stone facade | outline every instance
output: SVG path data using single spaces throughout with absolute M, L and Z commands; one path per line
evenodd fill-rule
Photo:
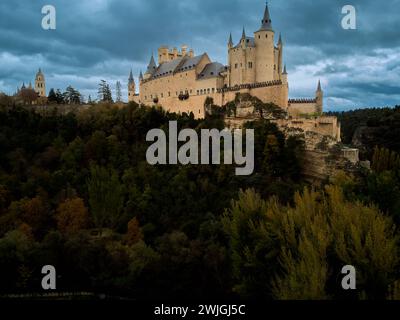
M 236 93 L 248 93 L 267 103 L 273 102 L 293 116 L 322 113 L 323 109 L 323 93 L 319 83 L 315 98 L 300 101 L 288 99 L 289 91 L 288 75 L 283 62 L 283 43 L 281 35 L 275 45 L 276 36 L 272 26 L 268 5 L 267 4 L 260 27 L 251 37 L 246 35 L 244 28 L 240 41 L 234 46 L 231 34 L 228 43 L 227 65 L 211 61 L 207 53 L 195 56 L 193 49 L 188 51 L 187 46 L 182 46 L 181 51 L 176 48 L 170 50 L 167 46 L 163 46 L 158 49 L 158 65 L 152 55 L 150 62 L 144 75 L 140 72 L 139 81 L 139 94 L 137 94 L 132 75 L 130 75 L 128 87 L 128 100 L 147 105 L 160 105 L 165 109 L 172 112 L 193 112 L 196 118 L 203 118 L 205 114 L 204 102 L 209 97 L 213 98 L 214 104 L 222 106 L 234 99 Z
M 46 84 L 44 75 L 41 70 L 40 68 L 37 74 L 36 73 L 35 82 L 35 91 L 39 96 L 40 97 L 46 97 Z

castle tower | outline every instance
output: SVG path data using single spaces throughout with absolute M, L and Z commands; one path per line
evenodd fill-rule
M 166 46 L 161 46 L 158 50 L 158 63 L 161 64 L 170 60 L 169 57 L 169 48 Z
M 321 83 L 319 79 L 317 90 L 316 93 L 316 106 L 318 114 L 323 112 L 323 92 L 321 87 Z
M 275 80 L 281 80 L 282 78 L 283 57 L 283 43 L 281 33 L 279 36 L 278 46 L 277 44 L 277 60 L 276 58 L 277 63 L 275 75 Z
M 265 10 L 264 15 L 260 29 L 254 33 L 255 37 L 256 53 L 256 82 L 265 82 L 269 81 L 274 80 L 274 71 L 276 71 L 275 56 L 274 33 L 272 26 L 272 22 L 270 16 L 269 9 L 267 3 Z
M 227 74 L 227 85 L 231 86 L 231 80 L 232 68 L 233 68 L 232 64 L 231 50 L 234 46 L 232 37 L 232 33 L 231 32 L 229 37 L 228 44 L 228 62 L 229 70 Z
M 40 97 L 46 97 L 46 91 L 45 78 L 40 68 L 39 69 L 37 75 L 36 73 L 35 82 L 35 91 L 39 96 Z
M 131 69 L 130 74 L 128 81 L 128 102 L 129 102 L 133 101 L 136 91 L 134 78 L 133 77 L 132 71 Z

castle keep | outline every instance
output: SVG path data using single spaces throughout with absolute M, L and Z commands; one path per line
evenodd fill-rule
M 239 42 L 235 45 L 230 34 L 228 44 L 227 65 L 212 61 L 206 52 L 196 56 L 192 49 L 188 51 L 187 46 L 182 46 L 181 51 L 176 48 L 172 50 L 165 46 L 158 48 L 158 65 L 152 55 L 150 62 L 144 75 L 140 72 L 139 81 L 139 94 L 136 94 L 136 88 L 132 73 L 130 74 L 128 88 L 128 100 L 147 105 L 157 104 L 171 112 L 193 112 L 196 118 L 203 118 L 205 114 L 204 103 L 207 97 L 213 98 L 215 104 L 221 106 L 235 99 L 236 93 L 247 93 L 258 98 L 267 103 L 272 102 L 284 109 L 292 116 L 320 113 L 323 111 L 323 93 L 319 82 L 314 99 L 288 99 L 289 82 L 286 67 L 283 62 L 283 52 L 284 48 L 281 36 L 276 41 L 268 6 L 267 4 L 260 27 L 251 37 L 246 35 L 244 28 Z

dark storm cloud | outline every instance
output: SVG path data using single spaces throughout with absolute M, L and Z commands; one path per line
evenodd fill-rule
M 212 59 L 226 64 L 226 48 L 229 32 L 232 32 L 235 42 L 239 41 L 243 25 L 250 36 L 259 27 L 265 3 L 260 0 L 97 0 L 2 0 L 0 4 L 0 89 L 10 93 L 23 81 L 32 81 L 37 68 L 42 67 L 45 71 L 49 87 L 65 87 L 70 83 L 87 94 L 95 95 L 97 81 L 105 79 L 112 83 L 120 79 L 125 86 L 130 67 L 137 74 L 146 67 L 151 54 L 162 44 L 173 46 L 186 44 L 194 48 L 196 53 L 207 51 Z M 321 78 L 326 94 L 328 107 L 344 107 L 395 104 L 399 98 L 399 59 L 400 37 L 398 37 L 400 0 L 388 0 L 383 3 L 371 0 L 342 1 L 338 0 L 288 0 L 270 2 L 270 9 L 276 33 L 282 32 L 285 46 L 285 61 L 288 66 L 291 95 L 300 97 L 313 95 L 317 80 Z M 41 8 L 49 3 L 57 8 L 57 31 L 44 31 L 41 27 Z M 341 29 L 341 9 L 346 3 L 356 6 L 358 29 L 349 31 Z

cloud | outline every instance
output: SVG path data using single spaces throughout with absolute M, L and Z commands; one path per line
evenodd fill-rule
M 36 70 L 40 67 L 45 71 L 48 89 L 52 87 L 63 89 L 70 84 L 81 90 L 85 95 L 96 96 L 97 82 L 104 78 L 113 85 L 117 80 L 121 81 L 126 95 L 127 78 L 131 67 L 135 75 L 145 69 L 151 54 L 161 45 L 179 46 L 184 43 L 194 48 L 196 53 L 207 52 L 212 60 L 227 63 L 227 42 L 230 31 L 237 43 L 244 25 L 249 36 L 259 27 L 264 9 L 264 4 L 258 0 L 168 0 L 93 0 L 89 1 L 73 0 L 68 1 L 52 0 L 51 4 L 57 8 L 57 30 L 48 32 L 41 28 L 41 8 L 50 3 L 46 0 L 0 1 L 0 90 L 11 93 L 23 82 L 33 81 Z M 341 7 L 349 3 L 342 0 L 322 0 L 318 1 L 288 0 L 270 3 L 270 9 L 276 34 L 282 32 L 285 47 L 284 58 L 288 67 L 291 97 L 308 97 L 314 95 L 318 79 L 321 79 L 325 92 L 327 107 L 331 109 L 380 105 L 393 105 L 399 102 L 399 59 L 400 37 L 398 37 L 400 0 L 388 0 L 383 3 L 371 0 L 353 0 L 357 13 L 358 30 L 342 30 L 341 25 Z

